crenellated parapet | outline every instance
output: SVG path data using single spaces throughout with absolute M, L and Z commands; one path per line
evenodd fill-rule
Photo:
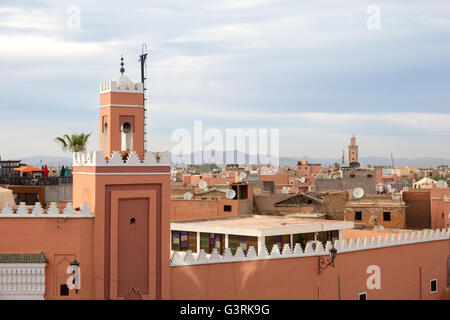
M 82 207 L 78 210 L 75 210 L 70 202 L 66 204 L 66 205 L 62 211 L 58 208 L 56 202 L 51 202 L 50 206 L 46 209 L 42 208 L 41 203 L 37 201 L 34 206 L 30 208 L 22 201 L 15 211 L 9 203 L 6 203 L 0 212 L 0 218 L 93 218 L 95 215 L 91 212 L 87 203 L 83 203 Z
M 132 83 L 128 78 L 124 76 L 121 76 L 117 79 L 112 81 L 108 81 L 100 84 L 100 93 L 115 92 L 138 93 L 142 93 L 144 92 L 143 88 L 143 84 L 140 82 Z
M 124 161 L 119 151 L 114 151 L 112 154 L 110 159 L 107 159 L 101 151 L 88 151 L 86 152 L 81 152 L 73 153 L 73 166 L 106 166 L 104 167 L 113 166 L 171 166 L 171 157 L 170 152 L 146 152 L 142 161 L 135 151 L 131 151 L 127 158 Z
M 329 240 L 324 247 L 322 243 L 318 241 L 311 241 L 306 244 L 304 251 L 298 242 L 292 250 L 287 243 L 281 249 L 276 245 L 273 246 L 271 251 L 269 252 L 264 244 L 257 254 L 254 247 L 250 246 L 246 254 L 239 246 L 233 256 L 230 248 L 226 248 L 224 254 L 221 256 L 215 248 L 211 254 L 206 254 L 203 249 L 198 253 L 175 251 L 171 251 L 171 266 L 176 266 L 197 265 L 215 263 L 224 263 L 248 261 L 275 259 L 293 258 L 317 256 L 328 255 L 333 245 Z M 334 246 L 337 250 L 338 254 L 357 251 L 404 245 L 434 241 L 446 240 L 450 240 L 450 229 L 444 230 L 425 230 L 413 232 L 403 233 L 374 236 L 370 238 L 344 239 L 334 241 Z

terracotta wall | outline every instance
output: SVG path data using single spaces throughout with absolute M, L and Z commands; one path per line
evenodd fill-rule
M 430 198 L 431 202 L 430 206 L 431 210 L 431 227 L 434 229 L 441 229 L 450 228 L 450 188 L 431 188 L 430 191 Z
M 93 252 L 94 218 L 68 218 L 64 219 L 54 218 L 30 218 L 3 218 L 0 222 L 0 251 L 4 253 L 12 252 L 29 253 L 37 253 L 43 251 L 45 256 L 48 260 L 45 271 L 45 299 L 91 299 L 93 296 Z M 66 270 L 75 255 L 80 263 L 81 283 L 81 289 L 76 295 L 74 290 L 69 290 L 69 296 L 60 297 L 60 285 L 66 283 L 67 279 L 70 275 L 66 273 Z
M 402 197 L 405 203 L 406 207 L 406 228 L 431 228 L 431 221 L 430 194 L 430 190 L 411 190 L 403 192 Z
M 241 201 L 235 200 L 222 199 L 216 200 L 175 200 L 170 200 L 170 215 L 171 221 L 191 219 L 204 218 L 210 218 L 230 216 L 239 216 L 239 208 L 242 202 L 249 202 L 242 200 Z M 231 205 L 231 212 L 224 212 L 224 205 Z
M 271 259 L 260 261 L 255 261 L 171 267 L 171 299 L 313 299 L 358 299 L 358 293 L 367 292 L 367 298 L 371 300 L 384 299 L 450 299 L 447 284 L 447 263 L 450 247 L 450 240 L 421 243 L 337 254 L 334 268 L 329 267 L 319 275 L 317 270 L 318 266 L 318 257 Z M 367 267 L 375 265 L 380 268 L 381 289 L 367 289 L 368 278 L 373 274 L 367 272 Z M 430 294 L 430 282 L 433 278 L 438 280 L 437 293 Z
M 372 206 L 362 207 L 358 207 L 358 205 L 353 206 L 351 205 L 347 205 L 344 210 L 344 220 L 349 221 L 355 221 L 355 223 L 369 224 L 372 216 L 377 217 L 378 224 L 379 224 L 386 228 L 396 228 L 401 229 L 405 227 L 405 207 L 376 207 Z M 390 221 L 384 221 L 383 216 L 383 212 L 390 212 Z M 355 220 L 355 212 L 360 211 L 362 214 L 362 220 Z
M 260 174 L 259 177 L 260 180 L 265 181 L 273 181 L 275 185 L 288 185 L 289 183 L 289 174 Z

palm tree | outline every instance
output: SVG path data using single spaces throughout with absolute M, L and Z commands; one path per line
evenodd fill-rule
M 86 133 L 82 133 L 80 134 L 74 134 L 70 135 L 70 136 L 66 134 L 61 137 L 56 137 L 55 140 L 62 145 L 63 150 L 66 151 L 76 152 L 85 151 L 86 149 L 87 141 L 91 134 L 92 133 L 84 134 Z

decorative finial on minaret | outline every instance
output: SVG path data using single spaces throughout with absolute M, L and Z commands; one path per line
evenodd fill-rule
M 123 74 L 125 70 L 124 68 L 123 55 L 121 55 L 121 64 L 120 62 L 121 66 L 120 71 L 122 75 L 123 75 Z

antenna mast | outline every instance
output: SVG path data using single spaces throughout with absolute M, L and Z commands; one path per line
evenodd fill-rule
M 148 53 L 147 47 L 145 43 L 143 43 L 142 46 L 141 53 L 139 61 L 141 65 L 141 81 L 143 85 L 144 95 L 144 99 L 143 103 L 144 107 L 144 153 L 147 152 L 147 123 L 148 115 L 147 100 L 148 102 L 147 93 L 146 82 L 144 81 L 148 78 L 145 77 L 146 61 L 146 60 Z

